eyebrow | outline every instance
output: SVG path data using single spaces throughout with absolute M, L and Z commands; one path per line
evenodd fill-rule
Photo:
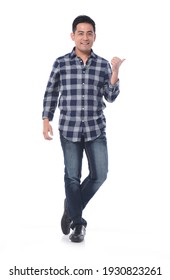
M 85 33 L 83 32 L 90 33 L 94 33 L 94 31 L 88 30 L 90 31 L 85 31 L 77 30 L 78 33 Z

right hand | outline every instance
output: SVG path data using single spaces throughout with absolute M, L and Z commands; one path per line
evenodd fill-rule
M 43 134 L 45 139 L 48 140 L 52 140 L 53 138 L 52 139 L 53 134 L 53 130 L 51 125 L 50 124 L 48 119 L 47 118 L 43 120 Z

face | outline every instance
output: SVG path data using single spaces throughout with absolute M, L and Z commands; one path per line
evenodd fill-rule
M 94 32 L 93 27 L 91 24 L 87 23 L 79 23 L 76 28 L 76 29 L 75 33 L 71 33 L 71 37 L 72 39 L 75 43 L 76 51 L 77 55 L 82 54 L 89 54 L 93 45 L 94 42 L 96 38 L 96 36 Z

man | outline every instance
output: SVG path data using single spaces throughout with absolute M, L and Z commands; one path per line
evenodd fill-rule
M 119 68 L 123 61 L 125 61 L 115 56 L 111 61 L 112 68 L 107 60 L 96 55 L 92 49 L 93 44 L 96 38 L 95 27 L 95 23 L 89 16 L 81 15 L 73 20 L 71 38 L 75 44 L 72 52 L 56 59 L 49 79 L 44 97 L 43 106 L 43 130 L 44 138 L 48 140 L 52 140 L 53 132 L 50 122 L 53 118 L 55 110 L 58 104 L 60 110 L 59 125 L 60 139 L 64 157 L 65 171 L 64 177 L 66 198 L 64 202 L 64 212 L 61 221 L 62 232 L 67 235 L 72 231 L 69 237 L 72 242 L 83 242 L 86 231 L 87 222 L 82 216 L 83 211 L 89 201 L 106 179 L 108 170 L 108 160 L 107 143 L 105 129 L 106 125 L 103 110 L 105 107 L 104 98 L 109 102 L 113 102 L 119 94 L 119 83 L 118 74 Z M 89 169 L 89 174 L 82 183 L 81 176 L 83 152 L 84 150 L 87 157 Z

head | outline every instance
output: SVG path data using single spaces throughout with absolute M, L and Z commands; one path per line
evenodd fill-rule
M 95 23 L 89 16 L 83 15 L 79 15 L 81 16 L 76 17 L 73 22 L 72 25 L 72 32 L 75 33 L 77 26 L 79 23 L 87 23 L 92 25 L 94 33 L 95 33 L 96 29 L 95 31 L 96 27 L 95 29 Z
M 96 38 L 95 30 L 95 22 L 89 17 L 85 15 L 81 15 L 77 17 L 76 17 L 73 22 L 72 25 L 72 30 L 71 37 L 72 39 L 75 43 L 75 45 L 77 53 L 82 53 L 87 54 L 90 52 L 94 42 Z

